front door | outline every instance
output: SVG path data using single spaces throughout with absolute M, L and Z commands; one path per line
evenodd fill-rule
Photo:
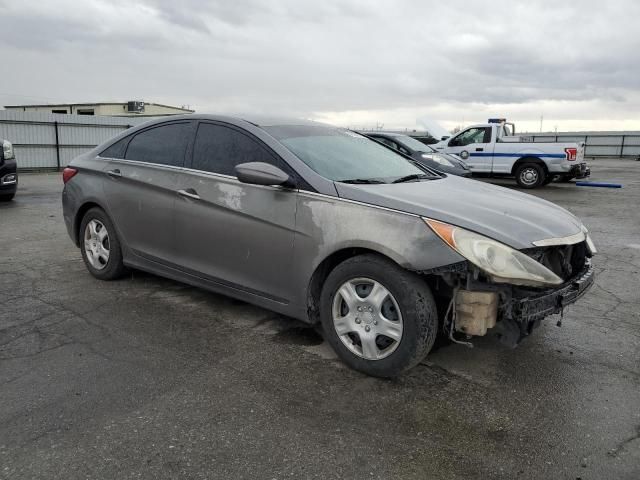
M 461 157 L 469 166 L 473 172 L 483 172 L 490 173 L 492 169 L 493 156 L 492 127 L 471 127 L 458 134 L 449 140 L 443 150 L 447 153 L 452 153 Z
M 234 126 L 216 122 L 203 122 L 198 127 L 189 170 L 180 175 L 178 189 L 180 193 L 176 201 L 176 262 L 187 271 L 225 286 L 285 303 L 289 301 L 288 295 L 293 264 L 293 249 L 297 191 L 279 186 L 262 186 L 242 183 L 237 180 L 234 169 L 237 164 L 249 162 L 265 162 L 273 164 L 289 173 L 283 161 L 248 133 Z

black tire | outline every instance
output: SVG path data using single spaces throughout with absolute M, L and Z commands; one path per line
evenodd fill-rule
M 0 194 L 0 201 L 4 202 L 8 202 L 14 199 L 15 193 L 11 193 L 9 194 Z
M 398 376 L 418 364 L 430 351 L 435 341 L 438 329 L 438 317 L 436 305 L 428 285 L 417 275 L 402 268 L 388 259 L 372 254 L 367 254 L 351 258 L 338 265 L 328 276 L 323 286 L 320 301 L 320 316 L 325 337 L 344 363 L 356 370 L 372 376 L 386 378 Z M 363 278 L 376 281 L 386 288 L 396 301 L 402 318 L 402 335 L 394 351 L 384 358 L 377 360 L 368 360 L 350 351 L 340 338 L 334 325 L 333 316 L 333 301 L 338 290 L 346 281 Z
M 554 180 L 554 176 L 548 175 L 545 179 L 545 180 L 542 185 L 543 186 L 545 186 L 549 184 Z
M 127 270 L 123 263 L 121 245 L 114 226 L 107 214 L 101 208 L 95 207 L 87 211 L 82 220 L 79 232 L 79 242 L 82 255 L 85 264 L 90 273 L 96 278 L 103 280 L 114 280 L 122 277 Z M 109 256 L 108 260 L 101 269 L 96 268 L 91 264 L 86 251 L 84 237 L 87 225 L 93 220 L 97 220 L 106 228 L 108 236 L 108 244 Z
M 558 181 L 561 183 L 570 183 L 574 178 L 573 176 L 569 175 L 564 175 L 560 176 Z
M 545 180 L 548 178 L 544 167 L 538 163 L 530 162 L 525 162 L 518 166 L 515 173 L 517 183 L 520 188 L 529 189 L 536 188 L 544 184 Z

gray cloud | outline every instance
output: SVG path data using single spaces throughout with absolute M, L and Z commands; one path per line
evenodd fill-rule
M 491 108 L 509 110 L 530 120 L 538 117 L 543 108 L 560 121 L 609 119 L 613 122 L 638 122 L 640 64 L 636 60 L 640 45 L 635 22 L 640 16 L 640 4 L 631 0 L 605 4 L 591 0 L 561 3 L 541 0 L 524 3 L 488 4 L 472 1 L 449 2 L 329 0 L 318 2 L 291 0 L 182 1 L 60 0 L 30 4 L 17 0 L 0 0 L 2 60 L 12 66 L 12 75 L 4 77 L 0 103 L 24 103 L 23 95 L 67 101 L 146 99 L 152 101 L 191 105 L 199 110 L 216 112 L 251 111 L 322 117 L 346 123 L 351 118 L 380 120 L 398 124 L 426 112 L 434 112 L 446 123 L 475 118 Z

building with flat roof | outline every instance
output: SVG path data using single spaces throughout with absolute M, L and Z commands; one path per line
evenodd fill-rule
M 184 114 L 194 113 L 194 110 L 186 108 L 153 103 L 148 103 L 141 101 L 128 101 L 117 103 L 113 102 L 95 103 L 52 104 L 30 105 L 7 105 L 3 107 L 7 110 L 61 114 L 89 115 L 104 116 L 158 116 Z

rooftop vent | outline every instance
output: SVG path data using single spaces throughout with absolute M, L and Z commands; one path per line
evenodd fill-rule
M 142 101 L 128 101 L 127 104 L 127 112 L 132 113 L 143 113 L 145 110 L 145 103 Z

